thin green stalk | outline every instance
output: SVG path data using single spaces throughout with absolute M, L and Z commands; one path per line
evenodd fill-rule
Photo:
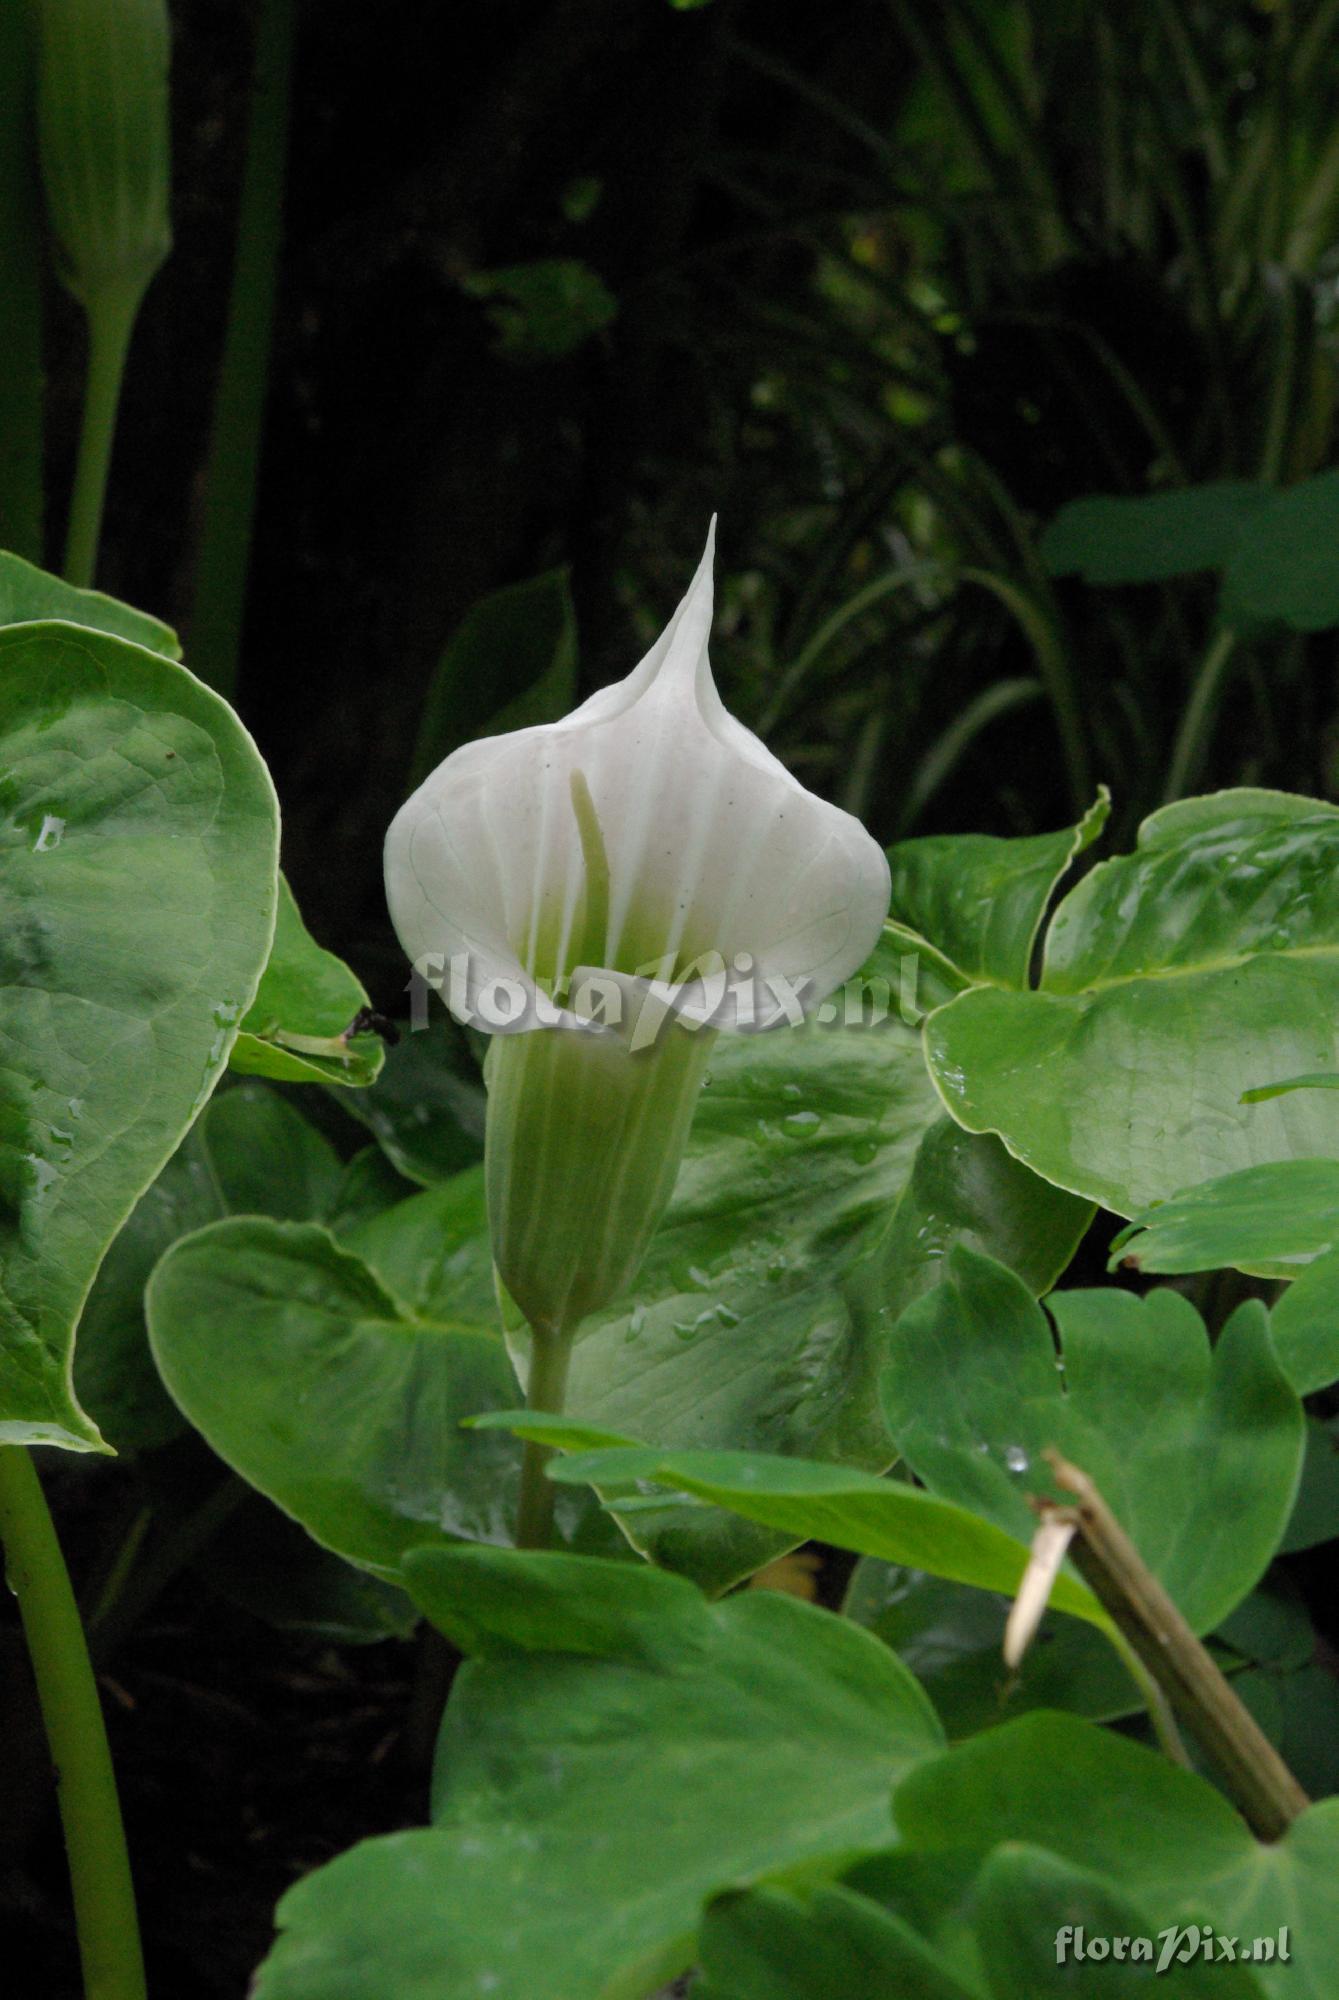
M 4 1545 L 9 1583 L 18 1601 L 57 1781 L 87 2000 L 144 2000 L 145 1984 L 133 1888 L 116 1786 L 100 1701 L 71 1584 L 35 1466 L 25 1447 L 0 1447 L 0 1538 Z
M 1107 1633 L 1113 1647 L 1121 1658 L 1139 1691 L 1160 1747 L 1169 1760 L 1186 1768 L 1194 1768 L 1177 1724 L 1175 1711 L 1159 1683 L 1144 1665 L 1139 1655 L 1119 1628 L 1114 1627 Z
M 1204 656 L 1178 727 L 1163 794 L 1163 803 L 1170 803 L 1184 796 L 1202 768 L 1217 717 L 1220 696 L 1227 667 L 1236 645 L 1237 634 L 1229 628 L 1217 634 Z
M 239 207 L 238 236 L 222 359 L 217 387 L 190 641 L 192 669 L 227 697 L 235 688 L 251 546 L 281 244 L 295 12 L 294 0 L 262 0 L 247 145 Z
M 142 286 L 108 285 L 92 297 L 88 305 L 88 362 L 79 450 L 67 529 L 64 563 L 65 580 L 80 587 L 90 587 L 94 578 L 119 401 L 129 343 L 142 294 Z
M 524 1448 L 516 1529 L 517 1548 L 543 1549 L 551 1542 L 555 1493 L 544 1469 L 552 1454 L 551 1449 L 528 1440 Z M 527 1409 L 558 1415 L 564 1406 L 572 1344 L 572 1332 L 533 1328 L 527 1396 Z

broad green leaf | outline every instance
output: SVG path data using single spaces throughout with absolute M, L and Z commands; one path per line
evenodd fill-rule
M 964 1985 L 904 1920 L 841 1885 L 818 1886 L 808 1899 L 778 1888 L 764 1887 L 719 1897 L 708 1910 L 699 1934 L 700 1982 L 693 1990 L 697 2000 L 835 2000 L 839 1997 L 896 1996 L 896 2000 L 979 2000 L 980 1989 Z
M 428 1187 L 449 1179 L 482 1157 L 485 1105 L 483 1084 L 459 1026 L 437 1011 L 426 1028 L 401 1032 L 399 1043 L 386 1051 L 384 1066 L 371 1088 L 341 1097 L 340 1104 L 371 1132 L 397 1172 L 412 1182 Z
M 274 920 L 277 820 L 274 793 L 254 747 L 226 705 L 177 665 L 105 634 L 49 622 L 0 629 L 0 809 L 4 858 L 0 881 L 0 1361 L 0 1443 L 39 1442 L 96 1450 L 103 1441 L 73 1397 L 73 1329 L 103 1254 L 214 1088 L 266 958 Z
M 1257 1842 L 1224 1797 L 1204 1780 L 1141 1746 L 1075 1718 L 1038 1713 L 971 1739 L 940 1759 L 919 1764 L 896 1789 L 894 1811 L 904 1847 L 949 1858 L 974 1849 L 984 1854 L 1007 1842 L 1036 1845 L 1104 1879 L 1138 1903 L 1158 1929 L 1175 1922 L 1208 1921 L 1220 1932 L 1246 1942 L 1289 1928 L 1290 1962 L 1253 1965 L 1253 1977 L 1277 2000 L 1332 2000 L 1334 1959 L 1339 1952 L 1339 1908 L 1332 1889 L 1339 1862 L 1339 1801 L 1327 1800 L 1301 1815 L 1282 1839 L 1269 1845 Z
M 1272 1310 L 1271 1319 L 1275 1343 L 1281 1366 L 1299 1395 L 1309 1395 L 1339 1380 L 1339 1250 L 1332 1250 L 1312 1263 L 1292 1282 Z
M 144 1450 L 168 1441 L 187 1427 L 163 1387 L 148 1347 L 143 1293 L 158 1258 L 181 1236 L 229 1214 L 256 1213 L 294 1220 L 323 1218 L 342 1182 L 338 1160 L 328 1142 L 289 1105 L 258 1083 L 223 1090 L 211 1100 L 179 1148 L 138 1203 L 106 1254 L 80 1319 L 74 1378 L 79 1399 L 117 1451 Z
M 1199 1316 L 1179 1294 L 1161 1289 L 1142 1299 L 1115 1289 L 1055 1292 L 1047 1302 L 1061 1336 L 1062 1365 L 1044 1312 L 1012 1272 L 964 1247 L 952 1251 L 943 1283 L 906 1310 L 896 1328 L 884 1377 L 884 1405 L 891 1433 L 909 1467 L 929 1490 L 1026 1541 L 1035 1520 L 1027 1496 L 1054 1495 L 1054 1481 L 1042 1453 L 1052 1446 L 1091 1476 L 1142 1555 L 1198 1633 L 1212 1630 L 1254 1585 L 1283 1537 L 1296 1491 L 1304 1444 L 1302 1411 L 1273 1354 L 1265 1309 L 1256 1301 L 1241 1306 L 1212 1348 Z
M 154 1357 L 172 1398 L 221 1458 L 335 1553 L 394 1580 L 406 1551 L 417 1544 L 457 1538 L 510 1542 L 518 1494 L 519 1454 L 496 1432 L 461 1429 L 462 1418 L 516 1401 L 516 1382 L 499 1331 L 474 1319 L 420 1314 L 390 1293 L 369 1264 L 320 1227 L 258 1219 L 222 1220 L 177 1242 L 159 1262 L 147 1291 L 146 1308 Z M 559 1516 L 563 1532 L 581 1537 L 590 1509 L 575 1495 Z
M 176 662 L 181 658 L 181 645 L 175 633 L 159 620 L 99 592 L 76 587 L 5 550 L 0 550 L 0 626 L 41 621 L 62 621 L 116 636 Z
M 444 758 L 466 741 L 559 720 L 573 707 L 576 694 L 577 634 L 567 569 L 559 568 L 491 593 L 472 606 L 444 650 L 428 689 L 411 765 L 411 783 L 420 783 Z
M 346 1033 L 368 1001 L 367 993 L 350 969 L 338 958 L 317 944 L 306 929 L 286 880 L 281 875 L 276 928 L 270 959 L 232 1050 L 230 1066 L 235 1071 L 272 1080 L 363 1087 L 372 1083 L 381 1069 L 384 1051 L 380 1038 L 372 1033 Z
M 1069 1260 L 1089 1212 L 1012 1163 L 997 1142 L 966 1139 L 942 1117 L 913 1031 L 897 1018 L 847 1025 L 840 996 L 829 1018 L 758 1035 L 722 1036 L 715 1049 L 674 1195 L 627 1301 L 585 1323 L 575 1347 L 567 1408 L 597 1428 L 647 1440 L 659 1447 L 754 1449 L 882 1469 L 892 1456 L 878 1402 L 877 1381 L 890 1328 L 903 1305 L 933 1283 L 949 1245 L 966 1239 L 1006 1259 L 1036 1291 L 1046 1288 Z M 722 1588 L 774 1557 L 785 1543 L 700 1508 L 651 1501 L 619 1515 L 635 1547 L 713 1588 Z M 895 995 L 895 954 L 885 943 L 870 960 L 861 981 L 886 980 Z M 515 1336 L 518 1369 L 525 1366 L 524 1335 Z
M 750 1592 L 711 1606 L 686 1582 L 645 1568 L 497 1549 L 419 1551 L 405 1566 L 418 1601 L 450 1636 L 483 1654 L 458 1674 L 442 1729 L 431 1829 L 367 1842 L 290 1891 L 277 1912 L 282 1936 L 258 1975 L 255 2000 L 442 2000 L 442 1995 L 489 1993 L 502 2000 L 638 2000 L 691 1962 L 701 1903 L 718 1889 L 783 1873 L 834 1870 L 846 1856 L 890 1839 L 889 1784 L 943 1741 L 917 1685 L 884 1648 L 844 1621 L 776 1593 Z
M 1243 534 L 1252 540 L 1273 497 L 1269 487 L 1249 481 L 1223 480 L 1160 494 L 1136 497 L 1096 496 L 1072 501 L 1062 507 L 1043 534 L 1038 553 L 1052 575 L 1081 574 L 1089 584 L 1144 583 L 1223 566 Z
M 928 1061 L 948 1109 L 968 1130 L 998 1132 L 1010 1151 L 1044 1177 L 1128 1216 L 1198 1183 L 1242 1167 L 1281 1159 L 1339 1157 L 1339 1101 L 1329 1092 L 1303 1092 L 1279 1101 L 1243 1106 L 1241 1092 L 1265 1079 L 1333 1065 L 1339 1044 L 1339 811 L 1321 802 L 1245 789 L 1165 808 L 1143 824 L 1136 853 L 1100 864 L 1062 901 L 1049 927 L 1040 989 L 1026 994 L 975 987 L 942 1006 L 924 1026 Z
M 902 842 L 888 852 L 892 878 L 890 918 L 899 942 L 925 953 L 931 978 L 938 974 L 952 992 L 979 982 L 1023 989 L 1029 982 L 1032 952 L 1047 905 L 1069 865 L 1099 835 L 1109 812 L 1109 796 L 1104 790 L 1079 825 L 1053 834 L 1008 839 L 978 835 L 925 837 Z
M 1148 1271 L 1173 1274 L 1215 1269 L 1226 1265 L 1278 1274 L 1307 1263 L 1339 1241 L 1339 1159 L 1297 1159 L 1248 1168 L 1208 1181 L 1140 1211 L 1112 1241 L 1109 1269 L 1122 1265 Z
M 1033 1846 L 1019 1844 L 998 1848 L 981 1871 L 974 1900 L 979 1949 L 993 2000 L 1070 2000 L 1078 1992 L 1087 2000 L 1120 2000 L 1120 1996 L 1149 1992 L 1166 1941 L 1145 1909 L 1101 1877 Z M 1244 1963 L 1204 1958 L 1202 1931 L 1184 1923 L 1172 1947 L 1187 1950 L 1187 1962 L 1172 1964 L 1172 1987 L 1183 2000 L 1261 2000 L 1264 1990 Z M 1126 1940 L 1126 1949 L 1116 1956 L 1113 1941 Z M 1130 1956 L 1130 1947 L 1137 1939 L 1140 1958 Z
M 1339 583 L 1333 553 L 1339 530 L 1339 472 L 1328 471 L 1272 496 L 1266 506 L 1256 511 L 1227 559 L 1221 611 L 1225 624 L 1235 627 L 1280 623 L 1302 631 L 1321 630 L 1339 623 Z
M 865 1557 L 858 1563 L 847 1592 L 844 1612 L 891 1647 L 924 1686 L 950 1738 L 955 1740 L 1038 1708 L 1056 1708 L 1100 1721 L 1142 1712 L 1143 1700 L 1124 1664 L 1103 1633 L 1080 1619 L 1048 1611 L 1019 1669 L 1011 1675 L 1002 1660 L 1002 1643 L 1010 1599 L 942 1579 L 926 1571 Z
M 837 1465 L 751 1452 L 665 1451 L 650 1447 L 601 1445 L 550 1464 L 548 1475 L 561 1485 L 592 1483 L 611 1491 L 638 1481 L 668 1486 L 783 1531 L 790 1543 L 812 1539 L 984 1589 L 1013 1595 L 1028 1560 L 1028 1543 L 974 1513 L 902 1482 Z M 1107 1629 L 1105 1615 L 1079 1579 L 1062 1573 L 1052 1594 L 1053 1605 Z M 504 1419 L 517 1434 L 562 1448 L 572 1440 L 561 1424 L 540 1415 L 515 1412 Z

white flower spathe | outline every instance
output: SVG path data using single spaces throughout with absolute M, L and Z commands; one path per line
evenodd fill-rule
M 890 893 L 885 855 L 854 817 L 809 793 L 720 702 L 707 655 L 713 604 L 713 525 L 697 575 L 662 635 L 629 677 L 598 692 L 561 721 L 469 743 L 448 756 L 401 808 L 386 836 L 387 902 L 398 934 L 414 965 L 461 1017 L 498 1033 L 552 1026 L 588 1029 L 591 1013 L 609 1020 L 608 998 L 615 989 L 635 1004 L 654 988 L 660 1012 L 719 1028 L 767 1027 L 789 1016 L 767 996 L 784 992 L 808 1013 L 857 970 L 877 941 Z M 505 1018 L 484 1003 L 500 981 L 522 999 Z M 599 1002 L 582 1004 L 590 973 L 601 974 Z

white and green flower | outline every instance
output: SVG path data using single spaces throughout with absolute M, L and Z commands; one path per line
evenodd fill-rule
M 870 954 L 887 909 L 890 877 L 882 851 L 853 817 L 809 793 L 721 703 L 709 665 L 713 546 L 711 536 L 696 576 L 665 631 L 628 678 L 597 693 L 562 721 L 470 743 L 449 756 L 398 812 L 386 840 L 389 909 L 407 954 L 458 1016 L 494 1033 L 488 1061 L 487 1183 L 495 1255 L 504 1281 L 535 1329 L 566 1330 L 628 1285 L 672 1189 L 714 1031 L 768 1028 L 810 1012 Z

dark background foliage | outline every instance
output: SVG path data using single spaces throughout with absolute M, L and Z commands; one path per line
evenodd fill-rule
M 1047 827 L 1110 781 L 1124 827 L 1160 798 L 1170 746 L 1212 628 L 1208 580 L 1103 591 L 1043 575 L 1036 538 L 1058 505 L 1086 492 L 1140 493 L 1223 476 L 1292 480 L 1327 462 L 1333 403 L 1334 65 L 1328 5 L 1024 5 L 961 0 L 933 11 L 883 0 L 819 7 L 725 0 L 679 12 L 661 0 L 490 0 L 486 8 L 391 0 L 373 9 L 334 1 L 300 12 L 284 259 L 239 695 L 285 800 L 288 865 L 316 929 L 393 998 L 397 962 L 381 911 L 377 857 L 435 659 L 465 610 L 485 592 L 558 563 L 571 564 L 585 689 L 626 670 L 676 600 L 714 508 L 723 521 L 717 665 L 731 701 L 811 783 L 866 815 L 876 833 Z M 132 358 L 100 573 L 103 585 L 178 620 L 189 639 L 203 456 L 226 301 L 251 58 L 250 22 L 232 5 L 190 0 L 174 10 L 175 251 L 149 293 Z M 1329 643 L 1264 633 L 1239 654 L 1199 779 L 1328 788 L 1333 688 Z M 63 492 L 77 413 L 82 331 L 73 309 L 52 299 L 53 492 Z M 521 274 L 508 331 L 489 278 Z M 552 259 L 577 268 L 575 297 L 552 298 Z M 837 613 L 840 628 L 809 658 L 805 649 Z

